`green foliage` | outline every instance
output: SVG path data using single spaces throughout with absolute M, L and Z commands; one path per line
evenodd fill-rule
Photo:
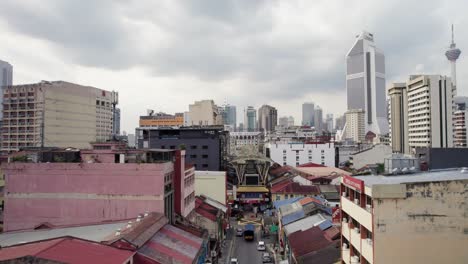
M 12 161 L 15 162 L 27 162 L 28 160 L 28 159 L 27 155 L 22 155 L 20 156 L 16 156 L 12 158 Z

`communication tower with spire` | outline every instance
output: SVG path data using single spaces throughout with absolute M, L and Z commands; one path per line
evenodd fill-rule
M 450 47 L 445 53 L 446 56 L 449 61 L 450 61 L 451 65 L 451 75 L 454 91 L 456 88 L 456 61 L 459 57 L 461 53 L 461 50 L 457 48 L 456 49 L 456 45 L 454 41 L 454 27 L 452 23 L 452 41 L 450 45 Z

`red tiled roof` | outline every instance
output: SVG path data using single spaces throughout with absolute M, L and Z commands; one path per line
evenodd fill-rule
M 313 202 L 320 204 L 321 204 L 323 203 L 319 200 L 311 197 L 304 197 L 303 199 L 299 200 L 299 203 L 304 206 L 305 205 L 310 203 Z
M 26 244 L 3 248 L 0 252 L 0 260 L 4 260 L 13 259 L 25 256 L 34 256 L 39 258 L 57 261 L 67 263 L 101 263 L 105 264 L 124 263 L 135 253 L 127 250 L 121 250 L 94 242 L 71 237 L 65 237 L 63 238 L 59 238 Z
M 311 252 L 318 251 L 327 247 L 333 243 L 325 238 L 324 233 L 318 226 L 311 228 L 304 231 L 298 231 L 293 233 L 288 236 L 288 240 L 296 258 L 307 254 Z
M 317 186 L 311 185 L 300 185 L 299 183 L 290 181 L 289 180 L 288 184 L 280 185 L 275 188 L 274 186 L 271 190 L 271 193 L 295 194 L 318 194 L 321 192 L 320 191 Z
M 330 241 L 332 241 L 338 238 L 340 234 L 340 230 L 337 227 L 333 226 L 324 231 L 324 236 Z

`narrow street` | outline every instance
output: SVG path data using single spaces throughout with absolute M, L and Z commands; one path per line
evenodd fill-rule
M 261 228 L 260 221 L 252 220 L 242 220 L 233 222 L 232 223 L 234 230 L 238 227 L 244 228 L 245 224 L 254 224 L 255 228 L 255 237 L 254 241 L 245 241 L 243 237 L 235 237 L 235 240 L 232 252 L 231 258 L 237 258 L 240 264 L 249 263 L 262 263 L 262 252 L 269 252 L 268 250 L 264 251 L 258 251 L 257 248 L 258 241 L 264 241 L 267 245 L 271 244 L 272 238 L 262 238 L 261 233 Z M 272 263 L 274 263 L 273 256 L 270 251 L 272 259 Z

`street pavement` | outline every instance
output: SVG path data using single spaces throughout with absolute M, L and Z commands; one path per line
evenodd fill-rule
M 246 224 L 253 224 L 255 227 L 255 237 L 254 241 L 246 241 L 241 237 L 235 237 L 232 250 L 231 258 L 237 258 L 240 264 L 249 264 L 262 263 L 262 255 L 263 251 L 258 251 L 257 248 L 258 241 L 263 241 L 267 244 L 272 244 L 272 238 L 261 238 L 261 226 L 259 218 L 247 217 L 247 218 L 236 222 L 234 221 L 231 223 L 234 230 L 238 227 L 244 228 Z M 270 251 L 270 253 L 273 259 L 273 256 Z M 274 263 L 274 260 L 271 262 Z

